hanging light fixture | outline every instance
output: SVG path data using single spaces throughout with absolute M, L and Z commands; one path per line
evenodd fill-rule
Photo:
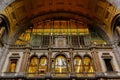
M 106 0 L 109 2 L 114 6 L 120 10 L 120 0 Z

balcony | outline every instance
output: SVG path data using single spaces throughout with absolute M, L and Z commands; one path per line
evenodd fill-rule
M 65 47 L 65 49 L 73 48 L 76 49 L 82 50 L 83 49 L 84 50 L 93 48 L 100 49 L 112 49 L 112 44 L 94 44 L 90 45 L 86 45 L 74 46 L 76 45 L 72 46 L 72 45 L 68 47 Z M 47 47 L 47 45 L 45 46 L 40 47 L 42 46 L 29 46 L 29 48 L 34 49 L 40 49 L 38 50 L 42 49 L 41 50 L 50 48 L 54 49 L 54 47 L 48 45 Z M 22 45 L 10 45 L 10 49 L 23 49 L 28 48 L 28 46 Z M 60 49 L 58 48 L 62 49 L 64 47 L 59 48 L 61 47 L 55 47 L 55 49 Z
M 75 73 L 68 73 L 70 72 L 62 73 L 51 72 L 43 73 L 28 73 L 20 72 L 18 73 L 14 72 L 10 73 L 8 72 L 4 72 L 0 77 L 2 79 L 19 79 L 17 78 L 22 79 L 50 79 L 48 78 L 56 80 L 54 79 L 70 79 L 74 78 L 81 79 L 88 79 L 93 80 L 102 78 L 105 79 L 120 79 L 120 73 L 118 72 L 109 72 L 111 73 L 105 72 L 100 72 L 86 73 L 85 72 L 77 73 L 73 72 Z

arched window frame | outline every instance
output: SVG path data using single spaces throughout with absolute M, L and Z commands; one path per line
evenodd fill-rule
M 48 60 L 47 56 L 43 55 L 39 58 L 38 67 L 38 69 L 39 73 L 46 73 L 48 70 Z M 40 62 L 42 58 L 46 58 L 46 64 L 45 65 L 41 65 Z M 43 67 L 43 69 L 40 69 L 40 67 Z
M 74 60 L 75 60 L 77 56 L 81 61 L 81 64 L 79 65 L 75 65 L 74 61 L 73 60 L 74 67 L 74 71 L 77 73 L 79 73 L 83 72 L 83 61 L 81 56 L 77 55 L 74 57 Z M 78 68 L 82 68 L 82 71 L 78 70 L 80 71 L 76 72 L 75 68 L 77 67 Z
M 28 64 L 28 68 L 27 72 L 30 73 L 37 73 L 38 65 L 38 56 L 36 55 L 34 55 L 30 57 Z M 35 72 L 31 72 L 29 71 L 30 65 L 32 68 L 31 62 L 32 58 L 33 58 L 36 57 L 37 58 L 36 71 Z
M 89 73 L 95 72 L 94 71 L 93 61 L 92 58 L 88 55 L 84 55 L 83 60 L 83 64 L 84 72 Z M 90 64 L 89 62 L 90 65 L 85 65 L 84 61 L 85 57 L 88 57 L 90 60 Z M 93 69 L 90 70 L 92 71 L 89 71 L 90 69 L 87 71 L 86 72 L 85 67 L 87 67 L 88 66 Z
M 51 61 L 55 64 L 51 64 L 54 65 L 54 71 L 52 72 L 59 73 L 65 73 L 69 72 L 70 68 L 69 70 L 69 61 L 66 56 L 62 55 L 57 55 L 54 60 L 53 62 L 53 60 Z M 57 56 L 58 58 L 60 56 L 64 57 L 66 61 L 66 66 L 65 64 L 66 70 L 67 71 L 61 72 L 56 72 L 55 70 L 57 65 L 55 65 L 56 63 Z M 60 66 L 61 68 L 61 65 Z
M 17 53 L 13 53 L 9 58 L 9 63 L 7 68 L 7 72 L 16 72 L 17 67 L 19 58 L 20 58 L 20 55 Z M 11 67 L 13 62 L 15 65 L 14 70 L 10 70 L 10 65 Z

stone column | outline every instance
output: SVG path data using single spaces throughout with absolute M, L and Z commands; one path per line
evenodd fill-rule
M 20 70 L 20 72 L 26 72 L 26 71 L 28 64 L 28 60 L 30 52 L 30 49 L 26 49 L 24 53 L 23 52 L 22 64 Z
M 1 48 L 0 55 L 0 66 L 1 64 L 0 68 L 0 72 L 2 68 L 6 58 L 8 51 L 9 45 L 5 45 L 3 46 L 5 47 Z
M 52 67 L 51 60 L 51 54 L 52 54 L 51 50 L 49 50 L 48 55 L 48 72 L 52 71 L 51 70 L 51 65 Z
M 73 80 L 76 76 L 74 69 L 74 63 L 73 65 L 74 59 L 73 60 L 74 56 L 73 58 L 73 52 L 71 48 L 70 51 L 70 61 L 71 65 L 70 63 L 71 71 L 71 75 L 70 75 Z
M 73 61 L 73 53 L 71 49 L 70 52 L 70 61 L 71 65 L 70 63 L 71 67 L 71 72 L 74 72 L 74 68 Z
M 119 62 L 120 56 L 120 47 L 118 46 L 118 42 L 116 42 L 114 41 L 112 46 L 113 48 L 114 53 L 118 64 L 119 66 L 119 70 L 120 68 L 120 60 Z
M 48 66 L 47 64 L 48 68 L 47 67 L 48 70 L 46 75 L 46 79 L 48 79 L 49 80 L 51 75 L 51 65 L 52 67 L 51 59 L 51 55 L 52 53 L 50 49 L 49 48 L 48 57 Z
M 96 72 L 101 72 L 102 70 L 99 58 L 98 53 L 95 49 L 92 49 L 92 53 L 91 51 L 93 61 L 94 67 Z

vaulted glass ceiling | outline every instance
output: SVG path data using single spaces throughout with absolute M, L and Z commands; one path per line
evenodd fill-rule
M 99 44 L 103 44 L 105 43 L 103 39 L 102 38 L 99 33 L 97 33 L 93 28 L 89 28 L 91 27 L 87 25 L 78 21 L 74 20 L 45 20 L 47 21 L 43 21 L 36 25 L 32 26 L 24 32 L 21 35 L 18 39 L 15 44 L 20 45 L 26 45 L 30 43 L 31 45 L 35 46 L 35 43 L 37 44 L 36 46 L 39 46 L 44 43 L 45 40 L 46 42 L 45 41 L 46 44 L 48 40 L 48 44 L 46 45 L 49 45 L 51 40 L 53 40 L 53 44 L 55 39 L 54 37 L 57 36 L 64 36 L 68 39 L 68 38 L 72 39 L 73 37 L 73 43 L 74 41 L 78 44 L 80 40 L 80 39 L 87 42 L 85 43 L 88 44 L 91 42 L 94 42 Z M 75 40 L 75 39 L 77 38 L 77 40 Z M 70 41 L 68 40 L 70 43 L 71 39 Z
M 2 8 L 6 6 L 8 6 L 2 11 L 2 15 L 3 13 L 9 19 L 10 23 L 10 30 L 9 34 L 10 40 L 13 35 L 17 35 L 16 32 L 20 27 L 25 28 L 26 24 L 30 24 L 29 23 L 33 25 L 42 21 L 50 19 L 55 19 L 57 18 L 62 19 L 64 18 L 78 20 L 81 22 L 86 24 L 87 25 L 92 25 L 96 24 L 100 26 L 110 35 L 108 36 L 112 36 L 112 32 L 111 27 L 112 20 L 116 14 L 120 13 L 120 10 L 119 10 L 111 4 L 111 3 L 115 3 L 111 1 L 113 0 L 109 0 L 110 2 L 110 4 L 107 0 L 11 0 L 5 1 L 7 0 L 1 0 L 0 3 L 1 4 L 0 6 L 4 5 L 6 5 L 0 8 Z M 70 30 L 68 29 L 62 29 L 61 28 L 61 32 L 65 33 Z M 50 31 L 44 28 L 44 32 L 49 33 Z M 56 31 L 54 28 L 54 32 L 59 32 L 60 30 L 59 31 L 56 27 Z M 80 29 L 77 30 L 80 32 L 82 32 L 82 30 Z M 73 29 L 71 31 L 73 32 L 77 29 Z M 43 30 L 42 28 L 42 30 L 38 30 L 39 32 Z M 114 0 L 112 1 L 116 1 L 118 0 Z M 57 22 L 56 23 L 57 25 Z M 86 30 L 87 32 L 87 29 Z

